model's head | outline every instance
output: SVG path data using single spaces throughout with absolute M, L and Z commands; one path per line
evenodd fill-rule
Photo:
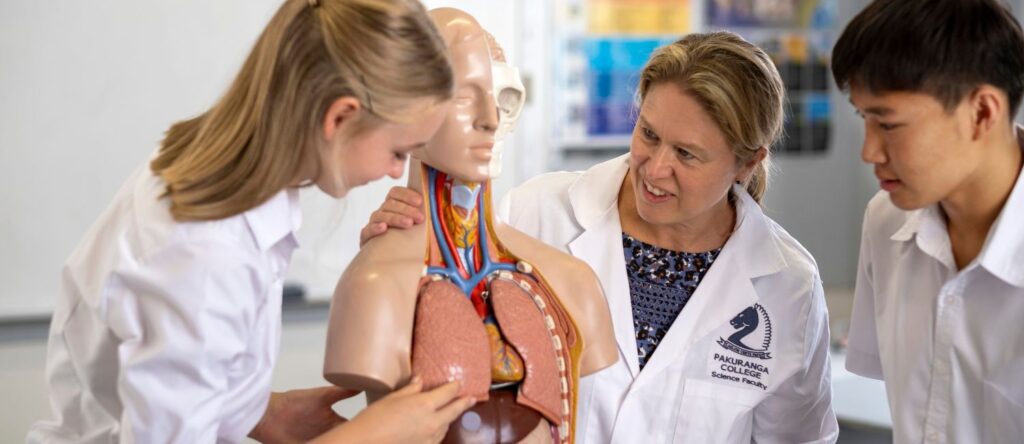
M 473 17 L 462 11 L 450 8 L 433 9 L 430 14 L 448 48 L 454 75 L 455 92 L 453 100 L 447 109 L 440 128 L 424 149 L 416 154 L 423 162 L 459 180 L 470 182 L 482 182 L 490 177 L 490 165 L 498 121 L 498 115 L 494 95 L 490 53 L 488 46 L 488 35 Z
M 495 136 L 495 144 L 493 150 L 493 156 L 489 166 L 491 179 L 499 176 L 502 170 L 502 157 L 508 138 L 515 127 L 525 103 L 526 92 L 518 69 L 508 62 L 503 49 L 494 37 L 488 33 L 488 43 L 492 61 L 493 90 L 499 115 L 499 123 Z
M 985 173 L 983 164 L 990 155 L 993 138 L 1012 139 L 1012 122 L 1024 92 L 1024 34 L 1009 10 L 997 0 L 884 0 L 873 2 L 850 22 L 838 40 L 832 55 L 832 69 L 837 85 L 849 93 L 851 101 L 865 119 L 865 140 L 862 152 L 863 159 L 874 166 L 882 188 L 888 191 L 894 204 L 905 209 L 919 208 L 943 200 L 965 184 Z
M 650 223 L 673 223 L 697 216 L 717 205 L 725 205 L 731 185 L 740 182 L 759 203 L 767 187 L 768 156 L 770 148 L 780 137 L 783 121 L 784 88 L 777 70 L 768 56 L 760 49 L 732 33 L 716 32 L 705 34 L 693 34 L 655 51 L 641 73 L 638 89 L 639 112 L 631 143 L 630 174 L 640 216 Z
M 226 94 L 211 109 L 197 117 L 172 126 L 150 168 L 166 182 L 173 215 L 180 220 L 205 220 L 222 218 L 254 208 L 287 186 L 314 184 L 332 196 L 341 197 L 351 188 L 386 175 L 401 176 L 406 154 L 427 142 L 438 126 L 454 87 L 445 45 L 420 3 L 415 0 L 287 0 L 268 23 Z

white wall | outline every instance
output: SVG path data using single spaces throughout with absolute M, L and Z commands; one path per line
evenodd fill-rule
M 88 227 L 105 207 L 126 176 L 150 156 L 170 123 L 203 112 L 223 93 L 266 22 L 281 3 L 277 0 L 97 0 L 87 1 L 0 1 L 0 310 L 0 320 L 48 315 L 54 305 L 60 267 Z M 305 193 L 306 223 L 300 235 L 303 246 L 296 255 L 291 277 L 308 285 L 314 297 L 328 296 L 341 269 L 356 252 L 357 232 L 388 188 L 405 180 L 382 182 L 354 193 L 341 205 L 316 192 Z M 473 14 L 505 45 L 512 60 L 518 57 L 516 34 L 517 2 L 455 1 L 426 1 L 427 6 L 459 6 Z M 495 186 L 500 192 L 517 182 L 516 168 L 510 168 Z M 509 162 L 517 162 L 514 147 L 510 147 Z
M 171 122 L 200 112 L 219 96 L 277 3 L 271 0 L 178 0 L 174 2 L 116 0 L 71 1 L 59 0 L 44 2 L 0 1 L 0 190 L 0 317 L 47 314 L 53 306 L 60 266 L 93 219 L 97 217 L 128 173 L 148 157 Z
M 53 306 L 61 264 L 128 174 L 152 153 L 169 123 L 199 113 L 212 104 L 226 88 L 258 34 L 281 2 L 277 0 L 177 0 L 173 2 L 118 0 L 69 1 L 57 0 L 49 2 L 0 2 L 0 190 L 0 278 L 0 321 L 48 315 Z M 357 232 L 390 187 L 405 182 L 385 180 L 354 191 L 340 204 L 316 191 L 303 192 L 305 219 L 291 277 L 306 284 L 314 297 L 327 298 L 344 264 L 356 253 Z M 17 403 L 0 408 L 0 442 L 22 442 L 29 424 L 48 415 L 44 383 L 45 339 L 35 326 L 27 339 L 0 339 L 0 392 Z M 273 387 L 278 390 L 322 385 L 324 320 L 286 322 Z M 519 2 L 425 0 L 427 7 L 454 6 L 469 11 L 502 42 L 511 61 L 518 61 Z M 508 167 L 495 185 L 497 195 L 518 182 L 517 167 Z M 343 414 L 352 415 L 366 403 L 361 396 L 338 405 Z M 517 165 L 516 141 L 506 154 L 506 165 Z
M 863 140 L 863 124 L 844 94 L 838 91 L 830 77 L 833 118 L 833 126 L 828 150 L 821 155 L 778 157 L 776 163 L 777 170 L 765 199 L 766 213 L 787 230 L 807 248 L 817 261 L 822 278 L 827 286 L 852 287 L 855 280 L 863 212 L 868 201 L 879 189 L 870 167 L 860 162 L 860 151 Z M 869 1 L 865 0 L 845 0 L 839 2 L 836 38 L 846 25 Z

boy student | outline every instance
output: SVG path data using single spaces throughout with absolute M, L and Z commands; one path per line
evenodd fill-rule
M 865 120 L 862 159 L 873 165 L 882 189 L 870 202 L 865 215 L 847 362 L 850 372 L 886 381 L 896 442 L 1004 443 L 1024 440 L 1024 180 L 1020 179 L 1024 133 L 1012 123 L 1024 89 L 1024 33 L 1007 8 L 995 0 L 876 0 L 850 22 L 835 46 L 832 65 L 835 79 Z

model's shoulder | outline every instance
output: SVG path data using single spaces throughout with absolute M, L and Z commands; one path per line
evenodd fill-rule
M 421 225 L 406 229 L 394 229 L 372 239 L 366 243 L 348 265 L 341 278 L 341 284 L 364 290 L 377 287 L 384 283 L 400 281 L 407 279 L 417 280 L 422 274 L 426 248 L 410 248 L 410 246 L 426 246 L 425 228 Z
M 580 283 L 589 283 L 595 276 L 590 268 L 584 261 L 528 235 L 505 223 L 500 223 L 496 225 L 499 237 L 506 246 L 510 248 L 512 252 L 524 260 L 540 267 L 554 267 L 563 275 L 570 278 L 569 281 L 576 281 Z

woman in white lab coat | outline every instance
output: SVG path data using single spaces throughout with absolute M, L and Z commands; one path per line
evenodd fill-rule
M 455 399 L 454 383 L 424 394 L 416 381 L 346 423 L 330 409 L 333 403 L 354 393 L 332 387 L 270 394 L 270 380 L 278 352 L 282 285 L 300 221 L 297 187 L 313 185 L 339 199 L 350 189 L 386 175 L 397 177 L 403 173 L 406 154 L 426 142 L 439 127 L 454 85 L 445 45 L 420 3 L 414 0 L 286 0 L 268 24 L 226 94 L 207 112 L 172 126 L 156 155 L 130 177 L 72 254 L 63 271 L 61 292 L 51 323 L 46 371 L 53 418 L 32 425 L 28 442 L 123 443 L 187 443 L 240 442 L 247 434 L 263 442 L 305 442 L 330 429 L 327 439 L 346 442 L 419 442 L 440 440 L 449 422 L 471 404 L 471 399 Z
M 780 442 L 835 442 L 839 430 L 831 405 L 827 313 L 820 279 L 813 257 L 794 239 L 761 211 L 760 203 L 767 186 L 768 149 L 779 139 L 783 117 L 783 84 L 773 64 L 764 52 L 731 33 L 693 34 L 656 51 L 641 74 L 638 95 L 640 107 L 629 154 L 604 162 L 584 172 L 544 174 L 512 190 L 500 203 L 499 215 L 514 227 L 585 260 L 599 276 L 609 304 L 621 359 L 612 367 L 580 380 L 577 436 L 581 443 L 675 442 L 714 443 Z M 374 216 L 362 236 L 371 236 L 385 225 L 398 226 L 420 216 L 418 196 L 396 189 L 388 203 Z

